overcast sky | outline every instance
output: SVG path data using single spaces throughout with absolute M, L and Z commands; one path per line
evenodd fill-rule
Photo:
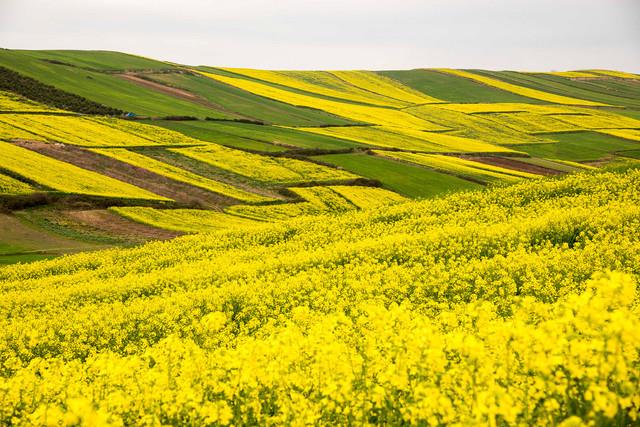
M 603 68 L 640 72 L 640 0 L 283 0 L 0 0 L 0 47 L 31 49 L 101 49 L 122 51 L 192 65 L 208 65 L 279 69 L 403 69 L 423 67 L 444 67 L 527 70 L 536 71 Z

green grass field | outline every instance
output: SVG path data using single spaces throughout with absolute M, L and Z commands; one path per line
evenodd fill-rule
M 627 140 L 595 132 L 578 132 L 576 133 L 568 133 L 546 134 L 544 135 L 559 142 L 548 144 L 518 145 L 513 147 L 521 151 L 525 152 L 532 156 L 553 159 L 577 161 L 592 161 L 597 160 L 611 153 L 621 151 L 632 150 L 640 148 L 640 143 Z
M 381 71 L 380 74 L 389 77 L 426 94 L 452 103 L 495 102 L 532 103 L 539 103 L 539 101 L 514 94 L 505 91 L 480 84 L 470 80 L 432 70 L 421 69 L 411 70 Z
M 640 88 L 638 84 L 632 81 L 628 82 L 608 79 L 600 79 L 596 81 L 584 81 L 574 80 L 552 75 L 530 74 L 507 71 L 498 72 L 479 70 L 472 71 L 510 83 L 560 95 L 574 97 L 590 101 L 599 102 L 616 106 L 623 106 L 633 108 L 640 108 Z
M 274 126 L 219 121 L 153 121 L 148 123 L 162 126 L 185 134 L 195 138 L 237 148 L 270 152 L 275 152 L 298 148 L 305 149 L 340 150 L 363 147 L 357 143 L 327 136 L 314 134 L 293 129 Z
M 340 125 L 352 123 L 351 121 L 317 110 L 299 107 L 268 99 L 236 88 L 200 75 L 184 74 L 151 74 L 150 77 L 173 87 L 181 88 L 198 95 L 210 102 L 221 107 L 223 111 L 227 111 L 229 115 L 282 125 L 294 126 Z
M 385 188 L 392 190 L 409 197 L 418 198 L 431 197 L 449 192 L 481 188 L 481 186 L 454 176 L 436 172 L 425 168 L 419 167 L 380 157 L 363 154 L 337 154 L 333 155 L 314 156 L 315 159 L 340 167 L 357 174 L 372 179 L 379 180 Z
M 89 68 L 97 70 L 110 71 L 117 70 L 121 71 L 132 70 L 147 70 L 176 69 L 173 65 L 160 61 L 135 55 L 120 52 L 110 51 L 62 50 L 13 50 L 17 53 L 24 56 L 41 60 L 52 60 L 68 64 L 82 68 Z

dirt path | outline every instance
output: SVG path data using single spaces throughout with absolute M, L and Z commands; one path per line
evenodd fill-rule
M 34 141 L 18 141 L 17 145 L 77 166 L 89 170 L 123 181 L 186 205 L 197 205 L 203 207 L 222 207 L 238 203 L 234 199 L 171 179 L 142 168 L 138 167 L 71 145 L 45 143 Z
M 104 209 L 90 210 L 66 211 L 64 214 L 70 218 L 97 229 L 122 238 L 132 240 L 165 240 L 173 238 L 183 234 L 178 232 L 170 231 L 131 221 L 109 211 Z
M 476 157 L 472 156 L 463 156 L 468 160 L 476 161 L 478 162 L 524 172 L 547 176 L 563 174 L 561 173 L 563 172 L 555 170 L 519 161 L 512 158 L 485 156 Z

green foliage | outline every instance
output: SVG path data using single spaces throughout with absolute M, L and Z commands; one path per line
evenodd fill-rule
M 105 106 L 81 96 L 61 90 L 32 78 L 28 77 L 4 67 L 0 66 L 0 89 L 14 92 L 34 101 L 65 110 L 86 114 L 109 115 L 116 115 L 124 113 L 121 110 Z

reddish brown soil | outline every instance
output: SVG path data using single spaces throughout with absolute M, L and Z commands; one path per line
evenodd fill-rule
M 166 230 L 131 221 L 118 215 L 103 209 L 90 210 L 68 211 L 64 213 L 69 217 L 77 221 L 94 228 L 112 235 L 129 240 L 164 240 L 173 238 L 183 234 L 182 233 Z
M 20 141 L 15 144 L 34 151 L 77 166 L 89 170 L 123 181 L 152 192 L 155 194 L 169 198 L 183 205 L 206 207 L 217 207 L 226 206 L 237 203 L 234 199 L 177 181 L 168 178 L 139 167 L 134 166 L 75 146 L 60 144 L 55 144 L 32 141 Z
M 478 157 L 470 156 L 464 158 L 470 160 L 514 170 L 546 176 L 563 174 L 561 173 L 563 172 L 555 170 L 519 161 L 512 158 L 489 156 L 482 156 Z

